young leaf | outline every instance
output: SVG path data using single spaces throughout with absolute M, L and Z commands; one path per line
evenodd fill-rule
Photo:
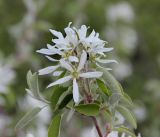
M 114 128 L 113 131 L 117 131 L 121 133 L 125 133 L 131 136 L 132 137 L 136 137 L 134 133 L 131 132 L 133 131 L 131 131 L 127 128 L 122 126 L 120 127 Z
M 125 117 L 127 121 L 128 121 L 136 130 L 137 126 L 136 120 L 134 116 L 128 109 L 124 107 L 119 105 L 118 107 L 117 105 L 117 109 L 124 117 L 124 119 Z
M 107 85 L 113 93 L 117 93 L 122 94 L 122 91 L 120 90 L 122 90 L 120 86 L 118 81 L 114 78 L 114 76 L 105 69 L 103 68 L 98 68 L 99 70 L 103 72 L 103 78 L 105 81 Z
M 98 86 L 99 87 L 101 91 L 105 93 L 105 95 L 110 96 L 111 94 L 111 93 L 107 87 L 104 82 L 99 79 L 96 79 Z
M 59 137 L 60 135 L 60 131 L 61 121 L 62 117 L 61 114 L 58 114 L 54 116 L 52 121 L 49 127 L 48 132 L 48 137 Z
M 95 116 L 99 114 L 99 112 L 100 106 L 98 104 L 92 103 L 94 104 L 81 104 L 77 106 L 75 106 L 75 110 L 78 112 L 87 116 Z
M 69 95 L 66 95 L 60 104 L 58 108 L 58 109 L 62 109 L 72 100 L 73 96 L 72 94 L 67 94 Z
M 28 92 L 31 92 L 33 95 L 33 97 L 44 102 L 48 103 L 49 102 L 45 100 L 41 95 L 39 89 L 38 79 L 38 75 L 39 74 L 35 73 L 33 75 L 31 71 L 28 71 L 27 76 L 27 83 L 29 87 L 30 88 L 25 90 Z
M 50 106 L 54 109 L 56 109 L 57 104 L 59 100 L 59 99 L 64 92 L 68 89 L 67 87 L 57 86 L 56 86 L 53 92 L 51 99 L 51 105 L 53 106 Z
M 17 130 L 24 128 L 28 123 L 32 121 L 37 114 L 43 109 L 41 108 L 37 107 L 35 108 L 30 111 L 25 115 L 24 116 L 17 124 L 15 128 Z
M 131 99 L 128 95 L 129 94 L 123 93 L 123 96 L 122 94 L 120 102 L 125 104 L 126 105 L 130 107 L 133 107 L 134 105 Z
M 108 121 L 106 122 L 110 122 L 111 124 L 112 120 L 112 115 L 110 111 L 109 110 L 105 110 L 103 113 L 104 118 Z
M 109 100 L 109 104 L 113 106 L 113 105 L 117 105 L 119 101 L 121 98 L 121 94 L 117 93 L 113 93 L 110 97 Z

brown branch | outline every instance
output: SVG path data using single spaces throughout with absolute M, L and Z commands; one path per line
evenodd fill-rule
M 103 137 L 102 133 L 99 126 L 96 118 L 94 117 L 92 117 L 93 122 L 95 126 L 98 133 L 99 137 Z

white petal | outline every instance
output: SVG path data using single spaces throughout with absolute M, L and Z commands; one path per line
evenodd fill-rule
M 75 32 L 72 28 L 68 27 L 64 29 L 66 30 L 65 31 L 66 35 L 68 35 L 70 37 L 75 34 Z
M 55 85 L 62 84 L 70 80 L 71 80 L 72 76 L 68 75 L 70 76 L 68 76 L 61 78 L 54 82 L 48 85 L 47 88 L 51 87 Z
M 72 72 L 73 71 L 72 66 L 63 59 L 60 60 L 61 67 L 65 68 L 70 71 Z
M 105 64 L 110 63 L 119 63 L 115 60 L 109 60 L 101 59 L 97 59 L 95 60 L 101 63 L 107 63 Z
M 49 29 L 51 33 L 55 36 L 60 39 L 63 39 L 64 38 L 61 32 L 56 31 L 51 29 Z
M 49 49 L 42 48 L 44 49 L 37 50 L 36 52 L 47 55 L 54 55 L 55 53 L 55 52 Z
M 113 50 L 113 48 L 99 48 L 101 49 L 97 49 L 96 52 L 108 52 Z
M 59 65 L 55 65 L 57 66 L 50 66 L 42 69 L 38 71 L 39 73 L 39 75 L 45 75 L 51 73 L 57 69 L 57 68 L 61 66 Z
M 79 30 L 78 29 L 78 34 L 80 39 L 84 39 L 86 37 L 87 31 L 87 27 L 84 25 L 83 24 Z
M 48 56 L 45 57 L 47 58 L 51 61 L 55 62 L 59 61 L 59 60 L 52 58 Z
M 94 72 L 88 72 L 79 74 L 80 77 L 89 78 L 96 78 L 101 77 L 103 73 L 98 71 Z
M 48 49 L 54 52 L 56 53 L 54 54 L 57 54 L 62 55 L 63 53 L 64 52 L 60 51 L 61 50 L 57 48 L 54 46 L 49 45 L 51 44 L 47 44 Z
M 68 58 L 70 62 L 79 62 L 79 59 L 75 56 L 69 56 L 69 58 Z
M 68 43 L 67 43 L 65 39 L 53 39 L 52 42 L 53 42 L 61 48 L 65 48 Z
M 54 73 L 53 71 L 53 76 L 59 76 L 64 72 L 62 71 L 55 71 Z
M 95 32 L 94 29 L 88 37 L 88 39 L 92 39 L 91 40 L 93 39 L 95 35 Z
M 80 61 L 78 66 L 77 71 L 81 71 L 79 70 L 83 69 L 87 59 L 87 54 L 83 49 L 82 55 L 81 53 Z
M 73 98 L 75 103 L 79 103 L 79 92 L 78 85 L 75 78 L 74 80 L 73 78 Z

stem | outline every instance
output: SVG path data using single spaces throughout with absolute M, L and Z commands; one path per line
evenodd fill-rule
M 88 78 L 87 80 L 83 79 L 84 88 L 84 92 L 86 97 L 86 102 L 89 103 L 93 102 L 93 99 L 91 93 Z M 99 125 L 98 124 L 96 117 L 93 116 L 91 117 L 95 126 L 98 133 L 99 137 L 103 137 L 103 135 Z M 88 70 L 88 63 L 86 63 L 85 68 L 85 72 L 89 71 Z
M 102 133 L 99 126 L 96 118 L 94 117 L 92 117 L 92 119 L 96 128 L 96 129 L 98 133 L 99 137 L 103 137 Z

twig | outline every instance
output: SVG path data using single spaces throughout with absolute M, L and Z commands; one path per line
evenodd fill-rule
M 96 118 L 94 117 L 92 117 L 92 119 L 96 128 L 96 129 L 98 133 L 99 137 L 103 137 L 102 133 L 99 126 Z

